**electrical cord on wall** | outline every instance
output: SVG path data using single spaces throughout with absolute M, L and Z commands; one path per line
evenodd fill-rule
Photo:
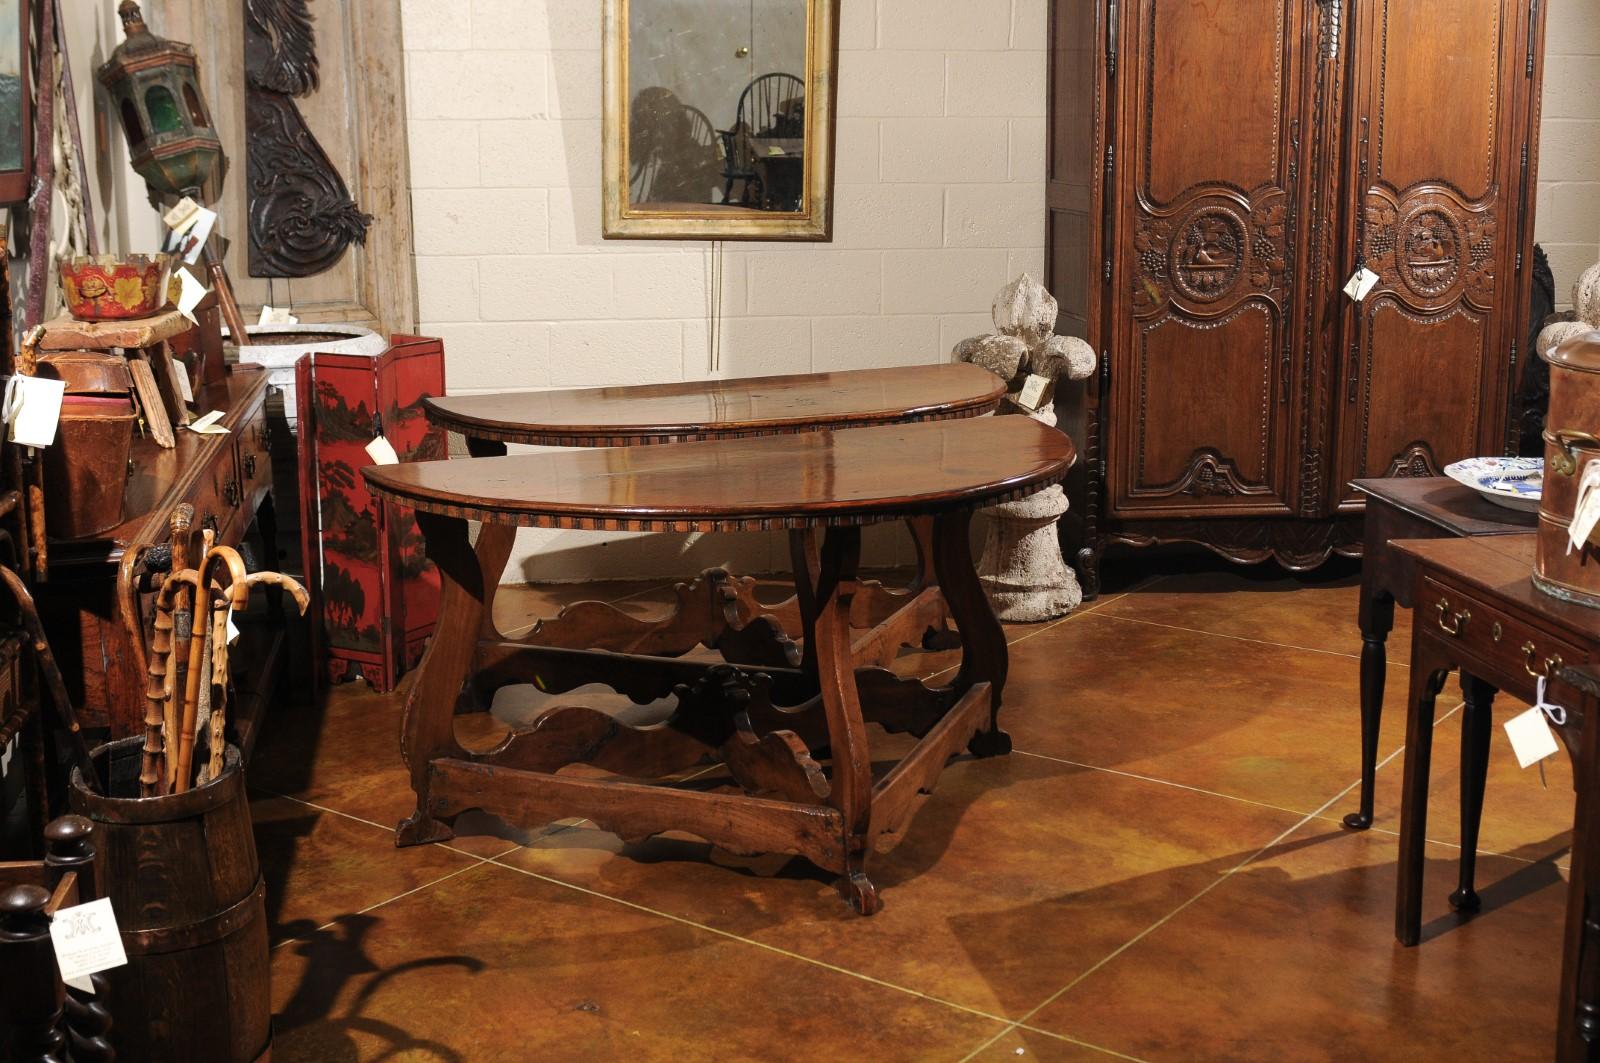
M 710 372 L 714 374 L 721 372 L 721 332 L 724 267 L 724 241 L 717 240 L 711 243 L 708 268 L 710 290 L 708 294 L 709 311 L 708 334 L 708 356 Z

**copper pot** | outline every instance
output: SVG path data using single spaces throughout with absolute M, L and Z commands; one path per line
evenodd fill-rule
M 1571 339 L 1543 356 L 1550 367 L 1550 400 L 1545 433 L 1545 466 L 1533 581 L 1540 590 L 1565 600 L 1600 609 L 1600 549 L 1591 542 L 1568 553 L 1568 532 L 1577 500 L 1578 485 L 1588 463 L 1600 459 L 1600 330 Z
M 64 399 L 56 443 L 43 450 L 46 517 L 51 536 L 65 539 L 91 536 L 118 526 L 124 518 L 124 499 L 136 414 L 128 398 L 68 396 Z

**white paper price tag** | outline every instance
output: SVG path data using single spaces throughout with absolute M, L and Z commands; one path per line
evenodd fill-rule
M 199 434 L 228 434 L 229 430 L 217 423 L 225 416 L 225 411 L 213 410 L 192 422 L 187 428 Z
M 258 322 L 258 326 L 275 325 L 287 325 L 298 324 L 298 318 L 284 308 L 275 308 L 268 305 L 262 305 Z
M 16 739 L 9 740 L 1 751 L 0 749 L 0 776 L 3 776 L 8 769 L 13 756 Z
M 1027 379 L 1017 398 L 1017 404 L 1028 410 L 1033 411 L 1037 410 L 1042 404 L 1051 381 L 1048 376 L 1037 374 L 1031 374 Z
M 200 218 L 200 214 L 203 209 L 191 197 L 184 197 L 163 215 L 163 222 L 176 234 L 183 234 L 193 227 Z
M 1542 709 L 1535 707 L 1506 722 L 1504 727 L 1520 766 L 1525 769 L 1558 752 L 1559 746 Z
M 237 641 L 241 634 L 240 630 L 234 622 L 232 606 L 230 606 L 226 618 L 226 642 L 231 645 Z
M 1569 525 L 1567 554 L 1576 549 L 1581 550 L 1600 521 L 1600 461 L 1590 461 L 1585 467 L 1579 480 L 1573 516 Z
M 90 975 L 127 964 L 127 960 L 109 897 L 57 911 L 51 923 L 50 934 L 62 980 L 78 988 L 93 992 L 88 979 Z
M 194 397 L 187 370 L 181 361 L 175 357 L 168 358 L 168 364 L 174 388 L 184 403 L 191 406 L 194 402 Z
M 204 252 L 206 244 L 218 218 L 217 213 L 203 207 L 198 209 L 195 219 L 190 224 L 187 232 L 181 235 L 178 245 L 178 250 L 186 264 L 193 265 L 198 263 Z
M 1377 274 L 1364 266 L 1357 270 L 1343 289 L 1346 295 L 1358 303 L 1364 301 L 1381 278 Z
M 391 443 L 385 437 L 380 435 L 372 440 L 365 449 L 376 465 L 386 465 L 399 464 L 401 460 Z
M 176 309 L 193 323 L 198 324 L 193 312 L 196 307 L 203 299 L 207 293 L 207 288 L 187 268 L 178 270 L 178 278 L 181 285 Z
M 9 377 L 3 399 L 3 417 L 8 427 L 8 439 L 12 442 L 31 447 L 48 447 L 55 439 L 66 385 L 64 381 L 18 375 Z

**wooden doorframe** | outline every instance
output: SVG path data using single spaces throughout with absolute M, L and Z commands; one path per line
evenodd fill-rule
M 343 321 L 369 326 L 384 335 L 415 332 L 418 315 L 412 225 L 404 63 L 400 0 L 324 0 L 317 24 L 319 56 L 327 65 L 336 47 L 357 75 L 353 80 L 351 127 L 355 130 L 356 166 L 342 173 L 359 208 L 375 217 L 364 245 L 351 245 L 355 281 L 351 290 L 334 299 L 295 310 L 303 323 Z M 162 36 L 193 44 L 199 57 L 202 85 L 229 162 L 220 202 L 218 232 L 231 242 L 225 261 L 237 287 L 246 279 L 245 189 L 243 0 L 166 0 L 151 28 Z M 242 298 L 248 318 L 254 318 L 254 299 Z M 340 26 L 348 30 L 348 38 L 331 39 Z

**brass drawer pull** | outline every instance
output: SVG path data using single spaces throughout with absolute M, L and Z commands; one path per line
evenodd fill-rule
M 1438 624 L 1441 630 L 1453 637 L 1459 637 L 1471 618 L 1471 613 L 1468 608 L 1453 614 L 1448 614 L 1449 606 L 1447 600 L 1442 598 L 1436 603 L 1436 609 L 1438 613 Z
M 1562 666 L 1564 662 L 1558 653 L 1545 658 L 1542 671 L 1536 669 L 1535 654 L 1536 648 L 1533 642 L 1529 641 L 1523 644 L 1522 649 L 1524 656 L 1524 666 L 1528 674 L 1536 678 L 1550 679 Z
M 1600 439 L 1590 433 L 1569 429 L 1561 429 L 1546 433 L 1546 440 L 1556 445 L 1557 453 L 1551 458 L 1551 465 L 1557 473 L 1567 476 L 1573 476 L 1577 469 L 1577 456 L 1574 448 L 1580 445 L 1592 448 L 1600 448 Z

